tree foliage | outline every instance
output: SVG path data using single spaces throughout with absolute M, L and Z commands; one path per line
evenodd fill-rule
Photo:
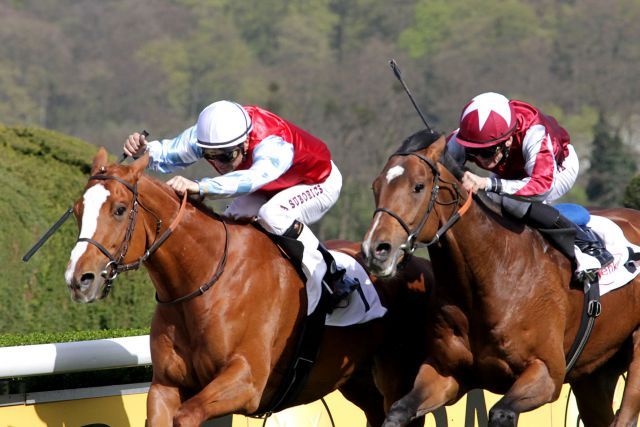
M 360 240 L 370 218 L 372 206 L 370 185 L 388 156 L 405 137 L 424 126 L 387 66 L 390 57 L 399 61 L 405 79 L 432 126 L 444 134 L 457 127 L 460 109 L 471 97 L 488 90 L 530 102 L 558 118 L 568 130 L 583 165 L 570 199 L 584 202 L 586 184 L 590 182 L 594 203 L 619 204 L 633 163 L 637 163 L 638 151 L 617 152 L 618 147 L 638 147 L 640 81 L 635 77 L 640 66 L 640 3 L 636 0 L 487 0 L 479 7 L 473 0 L 317 0 L 146 0 L 93 1 L 53 0 L 0 2 L 0 122 L 12 126 L 33 125 L 59 131 L 120 153 L 125 136 L 146 128 L 154 138 L 171 137 L 194 123 L 201 108 L 219 98 L 264 106 L 325 140 L 345 178 L 341 199 L 316 227 L 320 237 Z M 11 261 L 7 282 L 47 288 L 50 278 L 59 286 L 59 260 L 43 260 L 58 251 L 66 253 L 74 237 L 69 225 L 38 254 L 31 275 L 17 261 L 26 241 L 33 241 L 66 207 L 81 186 L 82 174 L 62 168 L 82 168 L 92 157 L 90 146 L 71 156 L 59 147 L 78 150 L 74 142 L 49 148 L 63 137 L 46 134 L 37 145 L 29 137 L 15 136 L 20 143 L 1 146 L 7 152 L 0 164 L 12 172 L 2 179 L 2 216 L 32 228 L 31 233 L 7 238 L 3 256 Z M 81 309 L 63 299 L 55 302 L 73 314 L 60 318 L 76 329 L 86 317 L 86 326 L 109 325 L 136 323 L 142 318 L 114 306 L 115 313 Z M 47 307 L 31 308 L 28 286 L 12 313 L 27 310 L 4 328 L 27 328 L 46 317 Z M 49 167 L 54 175 L 76 177 L 39 182 L 37 176 L 15 170 L 17 165 L 34 170 Z M 594 137 L 597 111 L 617 129 Z M 194 178 L 213 173 L 209 165 L 202 163 L 183 173 Z M 12 222 L 2 230 L 13 233 L 18 226 Z M 44 199 L 32 204 L 27 192 Z M 17 130 L 3 127 L 4 139 Z M 133 293 L 149 291 L 144 286 L 131 288 Z M 55 158 L 75 158 L 71 165 Z M 597 199 L 606 193 L 611 199 Z
M 640 175 L 635 175 L 637 176 L 633 177 L 625 189 L 623 201 L 624 208 L 625 207 L 633 209 L 640 210 Z
M 589 179 L 586 190 L 591 202 L 603 207 L 614 207 L 619 206 L 622 200 L 626 185 L 636 172 L 636 166 L 635 162 L 624 145 L 618 133 L 612 131 L 603 115 L 601 115 L 595 128 L 593 146 L 590 159 L 591 165 Z

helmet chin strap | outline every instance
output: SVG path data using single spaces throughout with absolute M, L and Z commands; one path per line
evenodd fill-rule
M 247 134 L 247 140 L 244 142 L 242 144 L 242 162 L 244 162 L 246 158 L 248 151 L 248 144 L 246 141 L 248 141 L 249 137 L 250 129 L 249 132 Z

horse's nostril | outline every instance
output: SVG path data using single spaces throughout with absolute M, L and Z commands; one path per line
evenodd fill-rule
M 391 249 L 391 245 L 389 243 L 385 242 L 384 243 L 380 243 L 376 246 L 375 253 L 375 257 L 380 260 L 386 260 L 388 257 Z
M 93 281 L 95 277 L 96 276 L 92 273 L 85 273 L 81 276 L 80 280 L 80 284 L 81 288 L 87 288 Z

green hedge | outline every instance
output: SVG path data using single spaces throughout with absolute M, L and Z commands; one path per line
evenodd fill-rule
M 82 194 L 97 148 L 86 142 L 52 131 L 35 128 L 7 127 L 0 125 L 0 264 L 2 268 L 0 279 L 0 331 L 4 333 L 59 332 L 94 329 L 143 328 L 149 326 L 155 305 L 154 290 L 145 271 L 138 271 L 119 276 L 110 295 L 104 300 L 88 305 L 71 302 L 64 279 L 64 272 L 77 236 L 78 229 L 73 219 L 68 220 L 33 257 L 27 264 L 20 259 L 42 235 Z
M 149 335 L 149 328 L 141 329 L 120 329 L 100 330 L 76 331 L 57 333 L 36 332 L 27 334 L 6 334 L 0 335 L 0 347 L 17 346 L 69 342 L 93 340 L 145 335 Z

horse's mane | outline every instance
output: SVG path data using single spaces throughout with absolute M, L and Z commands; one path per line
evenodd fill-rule
M 425 149 L 430 146 L 442 136 L 442 134 L 430 130 L 424 129 L 413 134 L 404 140 L 394 155 L 411 153 Z M 464 173 L 464 169 L 451 155 L 445 148 L 440 161 L 458 180 L 461 180 Z
M 394 154 L 402 154 L 415 152 L 429 147 L 433 143 L 438 140 L 441 134 L 425 129 L 414 133 L 408 137 L 403 141 L 398 149 Z
M 154 186 L 162 191 L 171 198 L 176 201 L 176 205 L 180 205 L 181 201 L 180 197 L 176 194 L 174 190 L 164 182 L 146 173 L 141 176 L 140 181 L 145 180 L 153 184 Z M 214 209 L 206 204 L 202 201 L 192 197 L 188 197 L 187 202 L 206 215 L 214 218 L 220 221 L 222 215 L 214 211 Z

